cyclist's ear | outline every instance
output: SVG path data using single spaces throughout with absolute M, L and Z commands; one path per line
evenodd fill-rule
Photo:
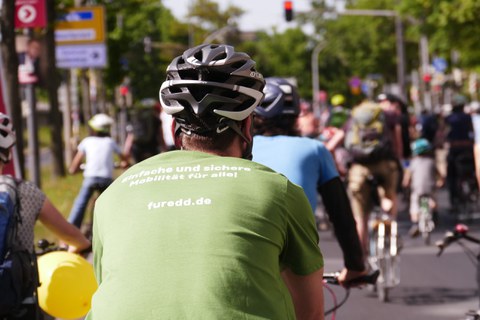
M 241 125 L 241 129 L 243 134 L 249 141 L 250 143 L 253 139 L 253 115 L 251 115 L 242 121 Z
M 182 142 L 179 132 L 177 135 L 177 129 L 176 122 L 173 118 L 172 124 L 171 122 L 171 127 L 172 135 L 174 139 L 174 143 L 176 148 L 179 149 L 183 148 L 182 147 Z

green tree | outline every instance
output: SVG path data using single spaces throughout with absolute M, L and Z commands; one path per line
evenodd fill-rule
M 412 26 L 412 32 L 421 32 L 427 35 L 429 39 L 430 52 L 448 59 L 450 58 L 452 49 L 460 52 L 461 58 L 459 62 L 459 67 L 470 69 L 478 69 L 480 65 L 480 59 L 478 52 L 480 49 L 480 45 L 475 36 L 480 30 L 480 22 L 478 18 L 480 14 L 480 2 L 473 0 L 406 0 L 401 2 L 399 8 L 405 16 L 413 17 L 417 23 Z
M 256 62 L 258 69 L 262 72 L 265 77 L 277 76 L 278 77 L 292 77 L 297 80 L 300 92 L 303 97 L 311 97 L 310 51 L 305 49 L 308 48 L 310 39 L 300 28 L 293 28 L 281 33 L 275 32 L 271 35 L 265 32 L 258 32 L 256 41 L 250 42 L 246 42 L 240 45 L 238 49 L 248 52 Z
M 169 62 L 184 49 L 188 39 L 188 30 L 187 25 L 178 22 L 166 8 L 158 0 L 131 0 L 127 1 L 106 1 L 107 23 L 108 37 L 107 41 L 109 61 L 105 76 L 105 80 L 111 98 L 113 94 L 113 89 L 122 82 L 125 77 L 129 77 L 134 99 L 138 99 L 156 96 L 161 82 L 165 77 L 165 70 Z
M 244 10 L 240 8 L 230 4 L 222 11 L 220 8 L 218 3 L 210 0 L 196 0 L 190 7 L 187 17 L 190 23 L 189 30 L 190 30 L 193 44 L 198 44 L 203 43 L 208 36 L 214 32 L 220 32 L 218 38 L 222 39 L 222 42 L 234 44 L 238 43 L 239 39 L 238 28 L 238 19 L 244 14 Z
M 340 93 L 351 97 L 348 81 L 353 76 L 365 79 L 375 77 L 379 83 L 377 90 L 381 90 L 382 84 L 397 82 L 397 63 L 395 26 L 393 17 L 369 16 L 354 16 L 339 14 L 335 14 L 335 9 L 326 0 L 312 0 L 312 11 L 299 16 L 300 22 L 314 24 L 316 41 L 324 42 L 325 46 L 319 57 L 320 79 L 320 86 L 331 94 Z M 348 1 L 348 9 L 362 9 L 395 10 L 395 0 L 360 0 L 356 1 Z M 412 43 L 407 37 L 407 70 L 417 66 L 418 54 L 417 37 Z

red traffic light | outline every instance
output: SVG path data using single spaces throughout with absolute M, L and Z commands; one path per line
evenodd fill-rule
M 423 81 L 427 83 L 429 83 L 432 79 L 432 75 L 428 73 L 425 73 L 423 76 Z
M 291 1 L 284 1 L 284 5 L 285 17 L 286 21 L 292 21 L 293 19 L 293 2 Z
M 121 87 L 120 85 L 120 90 L 119 90 L 121 95 L 124 96 L 126 96 L 128 94 L 129 90 L 128 86 L 124 85 L 122 85 Z

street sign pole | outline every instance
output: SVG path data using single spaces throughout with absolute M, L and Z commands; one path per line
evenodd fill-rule
M 36 113 L 36 106 L 35 83 L 24 84 L 25 88 L 25 92 L 26 100 L 28 105 L 27 124 L 29 157 L 27 158 L 29 159 L 28 163 L 30 179 L 39 187 L 41 187 L 40 169 L 39 160 L 38 130 L 37 118 Z
M 35 85 L 38 80 L 37 75 L 32 78 L 29 76 L 23 78 L 24 75 L 22 70 L 20 70 L 22 81 L 22 89 L 25 94 L 25 99 L 28 107 L 27 118 L 28 146 L 29 153 L 28 158 L 29 175 L 32 182 L 39 187 L 41 187 L 40 168 L 39 154 L 38 131 L 36 108 L 36 100 Z M 45 0 L 34 0 L 30 1 L 22 0 L 16 0 L 15 5 L 15 28 L 23 28 L 26 35 L 29 40 L 32 38 L 34 27 L 46 27 L 46 13 Z
M 28 161 L 29 175 L 31 180 L 36 186 L 41 187 L 39 156 L 38 128 L 37 120 L 36 107 L 36 103 L 35 82 L 24 84 L 25 96 L 26 101 L 28 106 L 27 121 L 28 145 L 29 154 Z M 33 38 L 32 37 L 33 30 L 29 28 L 30 29 L 25 29 L 29 39 Z

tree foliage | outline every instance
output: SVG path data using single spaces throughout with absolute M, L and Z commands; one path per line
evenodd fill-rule
M 253 42 L 247 42 L 239 46 L 239 50 L 243 50 L 249 53 L 256 62 L 259 70 L 266 77 L 276 76 L 277 77 L 294 77 L 298 82 L 302 95 L 308 95 L 311 87 L 310 58 L 309 50 L 305 50 L 309 45 L 309 38 L 298 28 L 293 29 L 289 29 L 282 33 L 274 33 L 270 35 L 265 32 L 261 32 L 257 34 L 257 39 Z
M 459 62 L 459 67 L 470 69 L 478 69 L 480 62 L 480 58 L 477 53 L 480 48 L 480 44 L 476 39 L 475 35 L 480 31 L 480 22 L 478 18 L 480 15 L 480 2 L 475 0 L 404 0 L 399 6 L 399 10 L 407 17 L 413 17 L 417 22 L 416 26 L 411 26 L 429 37 L 430 43 L 430 51 L 447 59 L 451 57 L 451 51 L 454 50 L 460 52 L 461 58 Z
M 107 23 L 108 37 L 107 41 L 108 49 L 108 67 L 106 71 L 105 81 L 112 95 L 114 88 L 122 82 L 126 76 L 130 79 L 130 85 L 134 98 L 138 99 L 155 96 L 161 83 L 165 77 L 165 69 L 174 56 L 183 50 L 188 39 L 188 31 L 186 26 L 178 22 L 166 8 L 157 0 L 131 0 L 129 1 L 106 1 Z
M 190 6 L 187 18 L 190 24 L 189 29 L 191 33 L 191 40 L 192 44 L 201 44 L 211 35 L 216 32 L 219 34 L 213 42 L 220 40 L 227 43 L 236 44 L 239 42 L 238 27 L 238 19 L 244 14 L 244 10 L 240 8 L 230 4 L 222 11 L 218 3 L 210 0 L 197 0 Z

